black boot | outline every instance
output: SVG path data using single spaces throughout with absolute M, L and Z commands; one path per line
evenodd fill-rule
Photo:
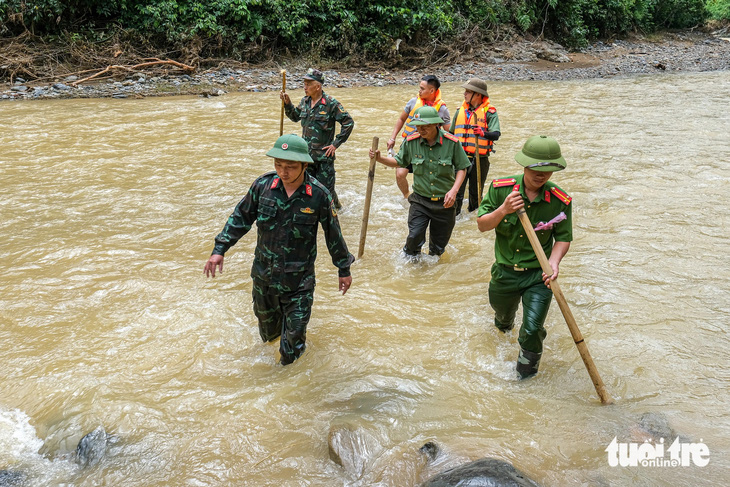
M 521 348 L 517 361 L 516 369 L 520 376 L 520 379 L 525 379 L 537 374 L 541 355 L 539 354 L 525 350 Z

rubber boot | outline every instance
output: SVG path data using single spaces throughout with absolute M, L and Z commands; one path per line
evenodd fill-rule
M 541 354 L 539 354 L 525 350 L 521 348 L 517 361 L 516 369 L 521 379 L 525 379 L 534 376 L 538 371 Z

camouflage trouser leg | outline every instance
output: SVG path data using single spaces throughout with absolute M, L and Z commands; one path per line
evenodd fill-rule
M 336 177 L 334 165 L 334 161 L 316 161 L 308 166 L 307 171 L 328 189 L 332 196 L 335 207 L 338 210 L 341 206 L 335 190 L 335 183 Z
M 259 321 L 259 331 L 263 341 L 271 341 L 281 336 L 280 344 L 281 362 L 284 365 L 291 363 L 299 357 L 305 350 L 306 330 L 311 314 L 313 299 L 314 289 L 307 290 L 284 294 L 268 294 L 269 288 L 258 284 L 254 282 L 252 294 L 254 312 Z
M 496 263 L 492 267 L 492 276 L 489 287 L 489 302 L 495 313 L 495 326 L 503 331 L 511 329 L 514 325 L 514 319 L 517 308 L 521 299 L 523 307 L 523 318 L 518 339 L 521 349 L 520 356 L 518 360 L 518 370 L 529 368 L 532 374 L 537 372 L 545 338 L 547 333 L 544 327 L 545 322 L 552 298 L 552 291 L 545 286 L 542 280 L 542 272 L 540 268 L 523 271 L 515 271 Z

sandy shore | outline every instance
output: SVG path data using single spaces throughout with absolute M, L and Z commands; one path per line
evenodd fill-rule
M 653 73 L 696 72 L 730 70 L 730 37 L 699 32 L 679 32 L 607 42 L 599 41 L 579 52 L 568 52 L 561 46 L 552 42 L 519 40 L 489 47 L 479 53 L 468 56 L 460 64 L 419 66 L 404 70 L 325 70 L 327 86 L 345 87 L 360 86 L 383 86 L 395 84 L 416 84 L 425 73 L 435 74 L 443 82 L 462 81 L 475 76 L 491 81 L 590 79 Z M 78 83 L 79 77 L 73 76 L 42 83 L 17 78 L 13 84 L 0 84 L 0 100 L 14 100 L 73 98 L 135 98 L 176 95 L 221 96 L 231 92 L 280 90 L 281 84 L 280 69 L 287 69 L 288 89 L 301 88 L 301 77 L 308 67 L 302 63 L 292 63 L 279 66 L 251 67 L 232 61 L 217 68 L 188 75 L 173 71 L 150 73 L 145 72 L 127 73 L 116 79 Z

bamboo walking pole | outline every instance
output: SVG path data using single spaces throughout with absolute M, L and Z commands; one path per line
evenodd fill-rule
M 376 163 L 376 159 L 374 156 L 370 161 L 365 202 L 363 212 L 361 231 L 358 254 L 358 259 L 361 258 L 364 252 L 365 243 L 369 218 L 370 205 L 372 193 L 374 178 Z M 374 154 L 378 150 L 379 137 L 373 137 L 372 148 Z
M 283 129 L 285 110 L 285 103 L 283 99 L 281 105 L 280 128 L 280 136 L 284 135 L 283 134 Z M 282 80 L 282 90 L 285 94 L 286 90 L 286 72 L 285 70 L 281 70 Z
M 571 311 L 556 279 L 550 282 L 550 287 L 560 308 L 577 348 L 596 390 L 602 404 L 612 404 L 613 400 L 607 391 L 596 368 L 583 337 L 576 323 Z M 522 208 L 516 211 L 520 221 L 545 274 L 551 275 L 553 272 L 547 258 L 524 208 Z
M 477 207 L 481 206 L 481 202 L 483 197 L 483 190 L 481 182 L 481 167 L 479 150 L 480 146 L 478 135 L 474 134 L 475 140 L 475 156 L 476 170 L 478 190 L 478 198 Z

